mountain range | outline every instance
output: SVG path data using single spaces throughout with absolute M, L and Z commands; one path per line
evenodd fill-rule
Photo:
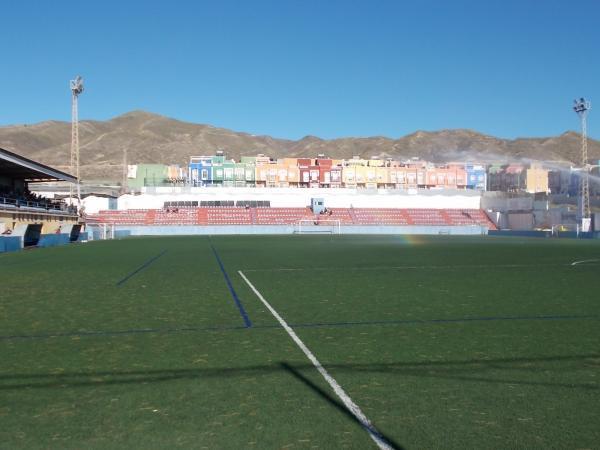
M 285 157 L 316 157 L 319 153 L 337 159 L 359 156 L 363 158 L 392 158 L 400 160 L 418 158 L 438 163 L 453 161 L 493 162 L 548 161 L 564 165 L 580 165 L 581 145 L 580 134 L 570 131 L 554 137 L 503 139 L 464 129 L 433 131 L 418 131 L 398 139 L 379 136 L 371 137 L 350 137 L 326 140 L 313 136 L 307 136 L 299 140 L 290 140 L 249 134 L 212 126 L 185 122 L 143 111 L 133 111 L 106 121 L 79 121 L 81 177 L 83 181 L 117 181 L 122 178 L 124 155 L 126 149 L 128 164 L 153 163 L 187 165 L 190 156 L 209 155 L 222 149 L 228 158 L 238 159 L 242 156 L 253 156 L 260 153 L 276 158 Z M 0 127 L 0 147 L 65 171 L 69 171 L 71 132 L 70 122 L 47 121 L 31 125 L 13 125 Z M 591 161 L 600 159 L 600 141 L 588 139 L 588 152 Z

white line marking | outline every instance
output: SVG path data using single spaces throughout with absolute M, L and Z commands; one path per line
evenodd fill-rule
M 596 262 L 600 261 L 600 259 L 590 259 L 588 260 L 584 260 L 576 261 L 571 264 L 571 266 L 574 266 L 580 264 L 591 262 Z
M 249 280 L 241 270 L 237 272 L 244 280 L 255 294 L 267 308 L 315 367 L 331 387 L 346 407 L 368 432 L 371 438 L 380 449 L 392 450 L 392 447 L 384 440 L 380 434 L 360 409 L 346 393 L 343 389 L 321 364 L 313 354 L 287 323 L 267 301 Z

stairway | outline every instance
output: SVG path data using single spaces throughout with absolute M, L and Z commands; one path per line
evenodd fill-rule
M 445 210 L 441 210 L 440 213 L 440 214 L 444 221 L 447 225 L 453 225 L 453 221 Z
M 198 208 L 197 211 L 197 218 L 196 223 L 199 225 L 207 225 L 208 223 L 208 213 L 206 208 Z
M 352 207 L 348 209 L 349 217 L 350 215 L 353 224 L 359 224 L 359 221 L 354 211 L 354 208 Z
M 156 214 L 156 210 L 152 209 L 153 210 L 148 210 L 144 219 L 144 224 L 149 225 L 153 225 L 155 222 Z

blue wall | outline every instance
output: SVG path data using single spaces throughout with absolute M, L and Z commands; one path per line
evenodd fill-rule
M 574 232 L 558 232 L 553 236 L 551 231 L 520 230 L 489 230 L 487 235 L 494 236 L 503 236 L 526 237 L 549 237 L 570 238 L 589 239 L 600 238 L 600 233 L 596 232 L 582 232 L 578 233 Z
M 294 234 L 297 228 L 293 225 L 216 225 L 212 226 L 190 225 L 152 225 L 136 226 L 116 225 L 115 230 L 121 231 L 128 230 L 131 236 L 157 236 L 180 235 L 224 235 L 247 234 Z M 482 235 L 487 234 L 488 228 L 477 226 L 347 226 L 341 225 L 340 230 L 341 234 L 425 234 Z M 323 227 L 306 225 L 302 227 L 307 233 L 323 231 Z M 94 228 L 94 239 L 100 239 L 100 232 Z
M 51 247 L 55 246 L 68 244 L 70 241 L 70 235 L 66 234 L 42 234 L 38 242 L 37 247 Z
M 8 252 L 17 251 L 21 249 L 21 237 L 2 236 L 0 239 L 0 253 L 4 252 Z
M 524 230 L 489 230 L 488 233 L 489 236 L 502 236 L 525 237 L 551 237 L 552 234 L 551 231 L 546 231 Z

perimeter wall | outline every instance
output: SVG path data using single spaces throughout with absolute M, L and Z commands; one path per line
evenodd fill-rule
M 451 190 L 415 189 L 405 190 L 324 188 L 238 188 L 216 187 L 195 187 L 159 188 L 146 188 L 144 193 L 137 195 L 126 194 L 118 197 L 117 210 L 136 209 L 161 209 L 167 201 L 215 201 L 219 200 L 270 201 L 271 207 L 305 207 L 311 205 L 311 198 L 324 198 L 326 208 L 424 208 L 441 209 L 446 208 L 469 209 L 481 209 L 481 192 L 472 190 Z M 83 200 L 86 212 L 93 214 L 102 209 L 108 209 L 108 199 L 100 199 L 96 197 L 89 197 Z
M 194 235 L 221 235 L 244 234 L 294 234 L 297 230 L 296 226 L 282 225 L 250 225 L 186 226 L 114 226 L 115 237 L 138 236 Z M 425 234 L 478 235 L 487 234 L 488 228 L 477 226 L 345 226 L 341 225 L 339 234 Z M 332 227 L 316 226 L 302 226 L 304 234 L 316 234 L 327 233 Z M 99 239 L 102 233 L 102 227 L 87 227 L 88 232 L 92 231 L 94 239 Z

